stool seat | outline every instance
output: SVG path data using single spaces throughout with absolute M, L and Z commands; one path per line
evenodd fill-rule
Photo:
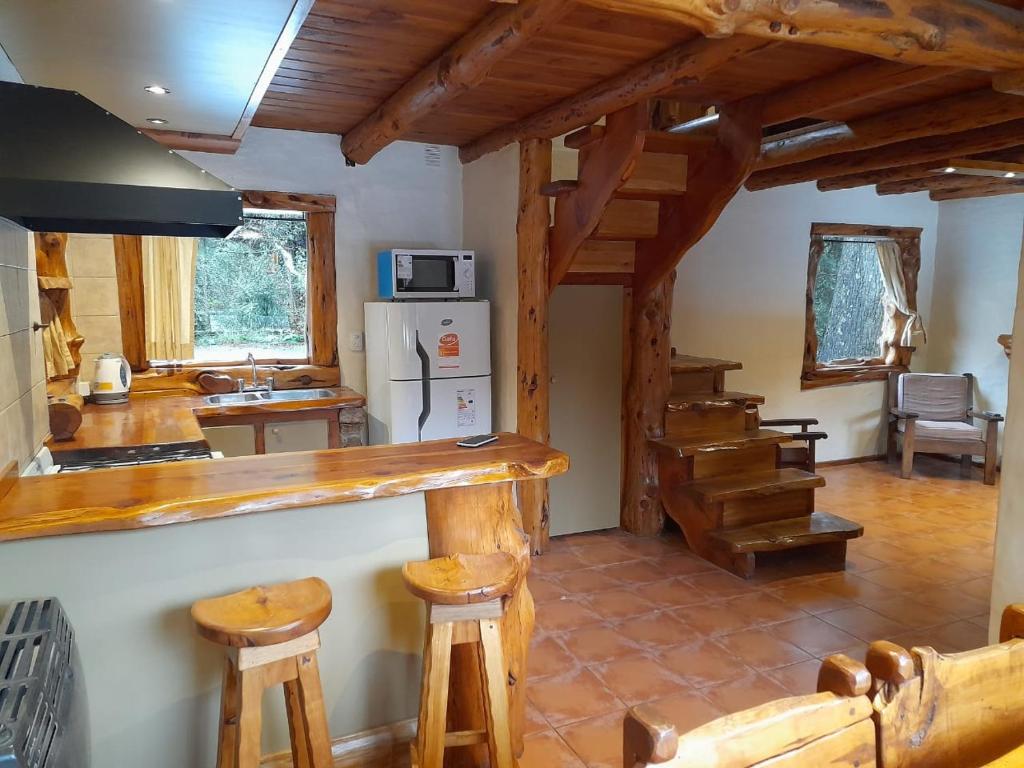
M 200 635 L 209 640 L 224 645 L 238 648 L 274 645 L 292 640 L 315 631 L 331 613 L 332 599 L 330 588 L 321 578 L 312 577 L 296 581 L 266 586 L 258 586 L 224 596 L 197 601 L 192 605 L 191 613 Z
M 403 577 L 409 592 L 429 603 L 447 605 L 460 605 L 487 602 L 511 595 L 519 578 L 518 566 L 514 557 L 504 551 L 487 554 L 456 554 L 424 561 L 408 562 L 403 567 Z

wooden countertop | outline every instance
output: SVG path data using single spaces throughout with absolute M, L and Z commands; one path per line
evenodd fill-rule
M 433 489 L 549 477 L 567 470 L 568 458 L 564 453 L 515 434 L 502 433 L 496 442 L 474 450 L 456 447 L 454 439 L 399 445 L 361 447 L 115 468 L 17 479 L 0 501 L 0 541 L 91 532 L 130 530 L 259 512 L 403 495 Z
M 209 405 L 201 395 L 163 395 L 131 394 L 127 403 L 105 405 L 87 404 L 82 411 L 82 423 L 71 440 L 59 441 L 49 440 L 47 445 L 54 454 L 71 450 L 200 442 L 206 442 L 199 423 L 204 418 L 315 410 L 365 405 L 365 397 L 347 387 L 330 388 L 333 397 L 313 400 L 265 402 L 228 405 Z

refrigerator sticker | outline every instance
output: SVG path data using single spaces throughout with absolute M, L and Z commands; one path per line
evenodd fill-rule
M 439 336 L 438 345 L 438 367 L 442 369 L 458 369 L 460 366 L 460 339 L 458 333 L 445 333 Z
M 395 254 L 396 274 L 397 279 L 402 280 L 411 280 L 413 277 L 413 263 L 412 255 L 408 253 L 399 253 Z
M 476 418 L 475 388 L 469 388 L 456 390 L 457 408 L 457 425 L 459 428 L 476 426 Z

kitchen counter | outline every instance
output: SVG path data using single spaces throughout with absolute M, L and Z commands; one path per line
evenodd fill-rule
M 82 423 L 72 439 L 64 441 L 49 440 L 47 446 L 54 454 L 71 450 L 206 442 L 200 426 L 205 421 L 222 423 L 225 418 L 242 419 L 246 416 L 261 417 L 280 413 L 285 414 L 363 406 L 366 398 L 348 387 L 329 388 L 333 397 L 311 400 L 245 403 L 226 405 L 209 405 L 203 395 L 131 394 L 127 403 L 106 405 L 86 404 L 82 411 Z

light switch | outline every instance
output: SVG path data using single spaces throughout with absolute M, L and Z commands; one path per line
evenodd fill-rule
M 353 352 L 360 352 L 364 351 L 364 333 L 358 331 L 350 333 L 349 342 L 349 349 Z

